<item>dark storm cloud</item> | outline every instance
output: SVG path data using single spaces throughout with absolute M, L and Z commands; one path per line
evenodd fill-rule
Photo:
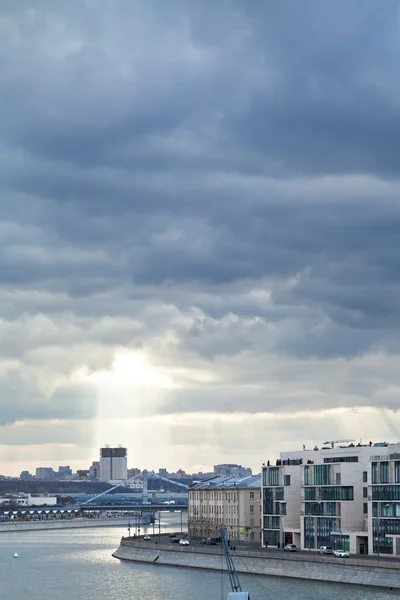
M 228 388 L 179 391 L 159 411 L 211 410 L 214 392 L 220 411 L 235 409 L 247 398 L 249 411 L 306 404 L 315 408 L 325 403 L 335 406 L 346 404 L 346 394 L 355 405 L 378 402 L 392 407 L 392 397 L 368 396 L 367 388 L 345 380 L 333 399 L 310 395 L 312 375 L 307 370 L 307 386 L 295 397 L 275 389 L 265 401 L 265 386 L 274 373 L 258 374 L 270 355 L 304 358 L 304 364 L 282 368 L 286 378 L 297 377 L 309 358 L 350 358 L 384 350 L 396 354 L 399 328 L 399 130 L 398 44 L 399 2 L 354 2 L 230 2 L 212 3 L 50 2 L 40 1 L 32 8 L 26 3 L 3 3 L 0 27 L 0 117 L 2 125 L 0 152 L 0 216 L 1 356 L 46 365 L 53 347 L 66 347 L 76 360 L 60 357 L 54 371 L 104 367 L 116 347 L 160 347 L 159 360 L 205 364 L 246 356 L 223 371 L 224 381 L 254 379 L 264 390 L 254 395 L 245 390 L 230 402 Z M 23 416 L 36 418 L 86 418 L 94 408 L 91 398 L 79 405 L 80 392 L 72 387 L 70 399 L 38 389 L 30 404 L 25 400 L 5 418 L 6 422 Z M 28 395 L 29 382 L 4 382 L 6 404 Z M 31 320 L 41 312 L 50 318 L 54 331 Z M 8 323 L 20 320 L 27 329 L 12 333 Z M 77 351 L 81 340 L 88 340 L 91 352 Z M 161 340 L 173 338 L 172 350 Z M 95 328 L 103 317 L 111 321 Z

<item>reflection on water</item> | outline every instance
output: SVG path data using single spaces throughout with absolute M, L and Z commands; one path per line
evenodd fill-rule
M 0 563 L 1 567 L 0 599 L 15 600 L 162 600 L 210 600 L 224 598 L 229 589 L 227 575 L 214 572 L 121 562 L 111 556 L 122 536 L 127 534 L 126 528 L 112 528 L 26 532 L 0 533 Z M 365 588 L 274 578 L 241 576 L 242 586 L 251 592 L 252 600 L 264 600 L 270 598 L 281 600 L 320 600 L 327 597 L 334 597 L 343 600 L 393 600 L 398 594 Z M 180 530 L 180 516 L 173 515 L 161 515 L 168 531 Z M 15 551 L 19 553 L 20 559 L 12 558 Z M 150 526 L 146 531 L 152 535 L 153 530 Z

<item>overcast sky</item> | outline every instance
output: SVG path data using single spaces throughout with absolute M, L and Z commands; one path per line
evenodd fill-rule
M 86 469 L 103 444 L 128 446 L 130 467 L 207 470 L 219 462 L 238 462 L 258 470 L 262 462 L 288 450 L 339 438 L 397 441 L 400 437 L 400 181 L 400 8 L 398 0 L 315 0 L 205 1 L 59 0 L 1 0 L 0 19 L 0 473 L 17 475 L 22 468 L 64 464 Z

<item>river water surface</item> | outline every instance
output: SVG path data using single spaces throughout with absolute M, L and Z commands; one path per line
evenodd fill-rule
M 218 600 L 225 597 L 228 591 L 228 577 L 215 572 L 122 562 L 110 555 L 117 548 L 122 535 L 127 535 L 126 528 L 106 528 L 0 533 L 0 600 L 201 600 Z M 393 600 L 400 594 L 366 588 L 286 579 L 246 576 L 241 575 L 242 588 L 250 591 L 252 600 L 276 599 L 281 600 Z M 178 515 L 164 516 L 162 531 L 177 531 L 181 527 Z M 15 551 L 20 555 L 18 559 L 12 558 Z M 148 531 L 152 536 L 152 527 Z

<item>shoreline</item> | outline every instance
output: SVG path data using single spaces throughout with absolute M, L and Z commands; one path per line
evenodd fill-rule
M 321 559 L 317 557 L 293 558 L 289 556 L 282 557 L 270 556 L 259 550 L 237 550 L 233 554 L 236 570 L 241 574 L 247 574 L 293 578 L 325 582 L 349 584 L 391 590 L 400 590 L 400 562 L 397 566 L 390 562 L 374 561 L 363 562 L 357 559 Z M 221 550 L 204 547 L 170 547 L 166 545 L 140 541 L 127 540 L 121 540 L 119 547 L 111 556 L 120 560 L 167 566 L 194 568 L 208 570 L 221 570 Z M 226 564 L 223 560 L 222 569 L 226 572 Z
M 51 530 L 68 529 L 90 528 L 99 527 L 114 527 L 129 526 L 129 518 L 111 519 L 77 519 L 79 518 L 71 520 L 49 521 L 38 521 L 32 522 L 0 523 L 0 534 L 27 531 Z M 143 523 L 143 526 L 148 526 L 148 523 Z M 131 519 L 131 526 L 133 529 L 132 521 Z

